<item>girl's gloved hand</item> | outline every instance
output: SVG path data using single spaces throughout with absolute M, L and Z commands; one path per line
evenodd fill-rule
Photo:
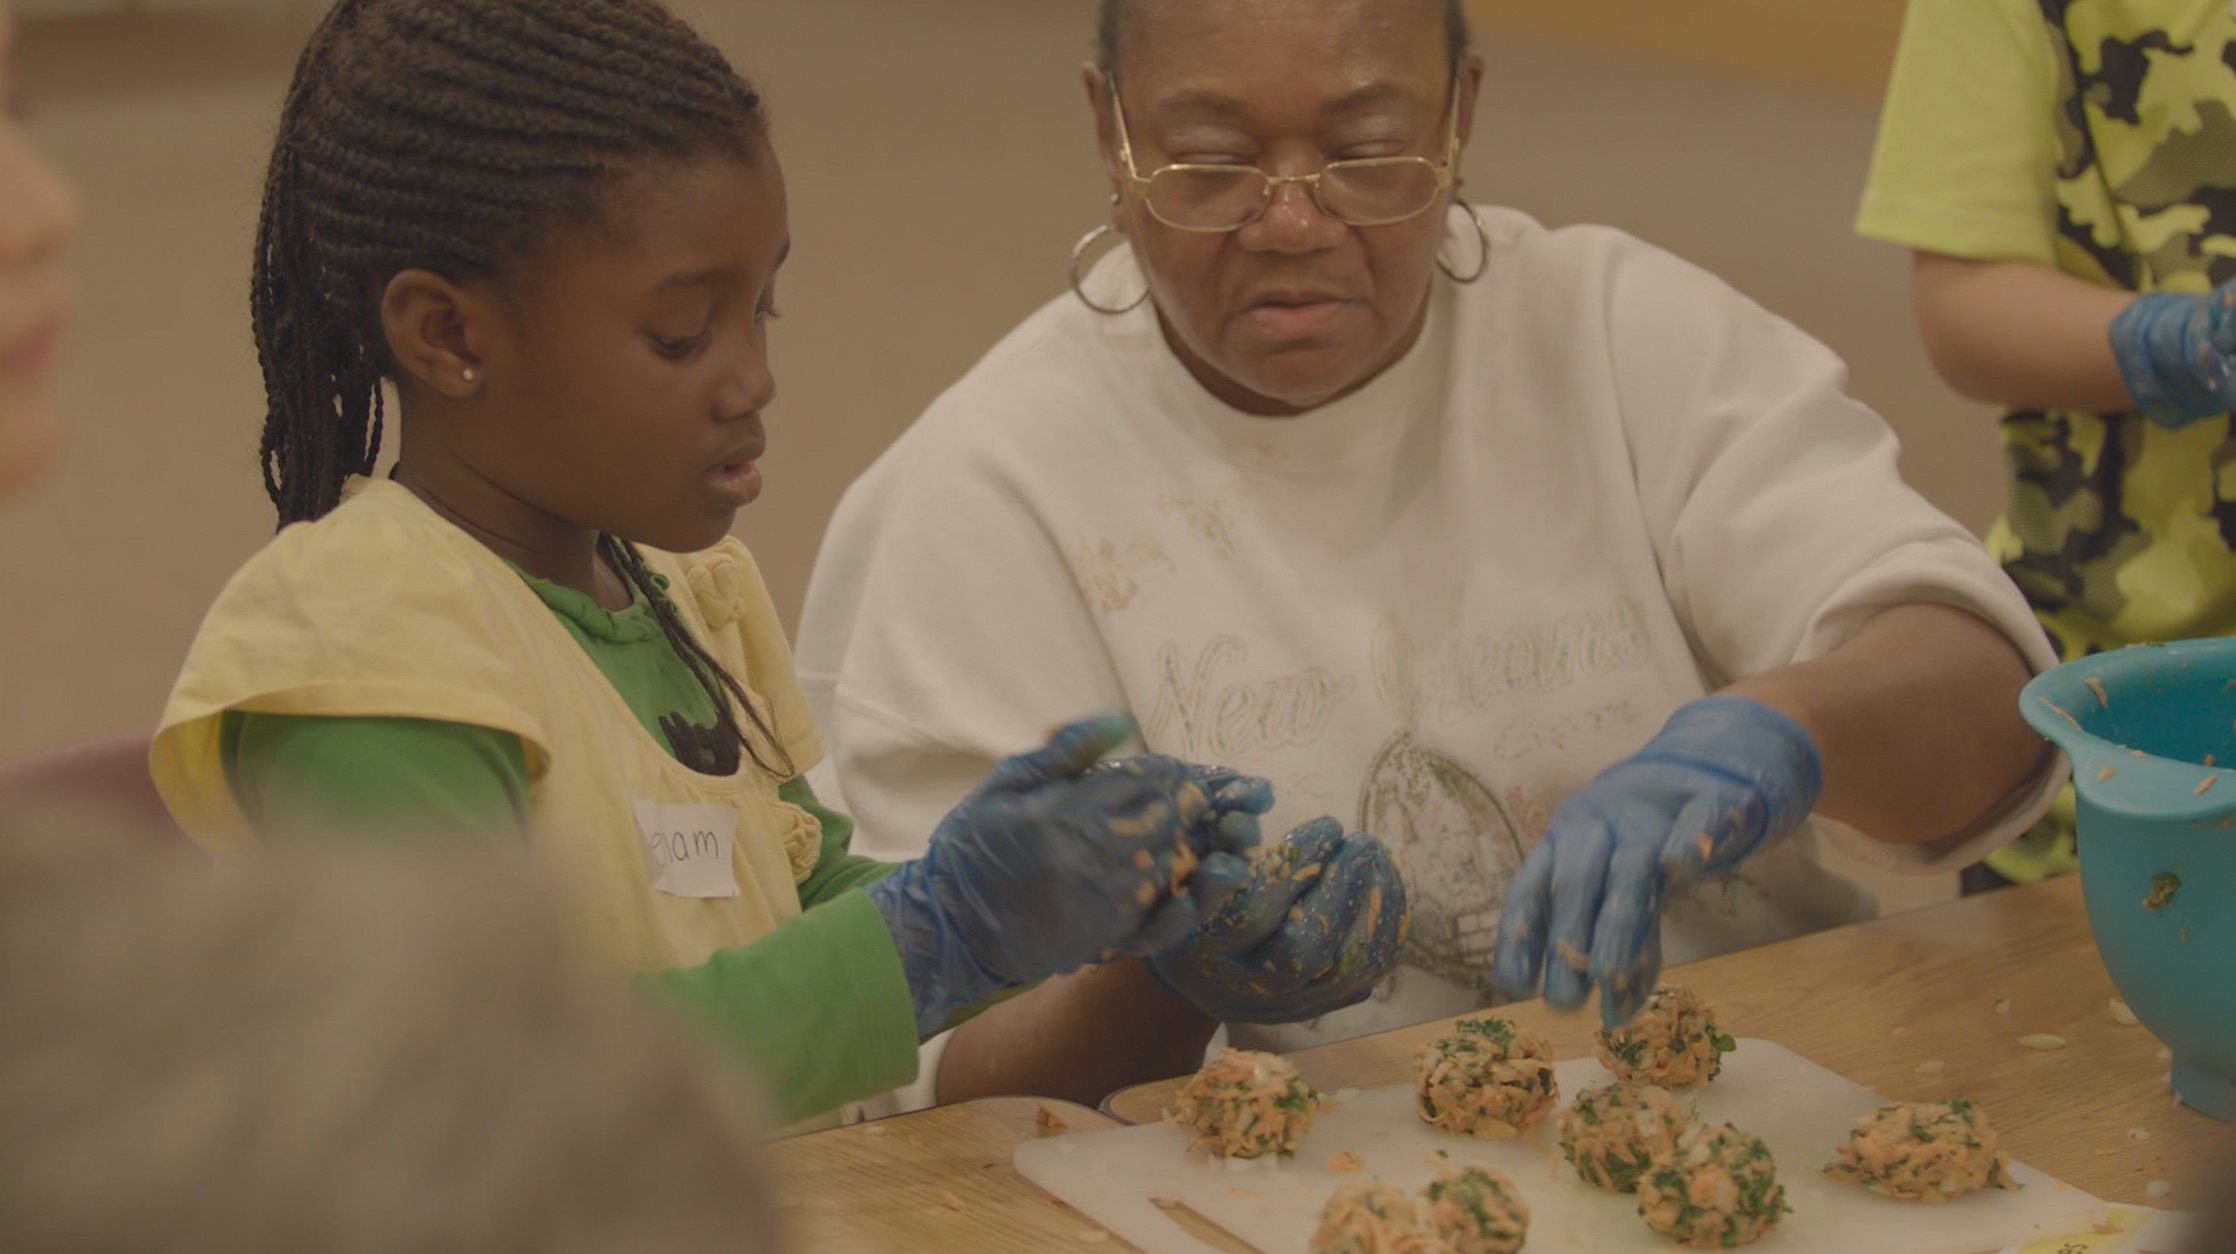
M 1287 1023 L 1312 1018 L 1362 1001 L 1398 964 L 1409 913 L 1406 886 L 1388 849 L 1370 834 L 1347 834 L 1334 818 L 1320 818 L 1301 827 L 1256 862 L 1242 886 L 1211 919 L 1180 944 L 1152 955 L 1144 965 L 1161 985 L 1223 1023 Z
M 2236 292 L 2236 280 L 2207 294 L 2165 292 L 2140 295 L 2115 318 L 2109 332 L 2111 346 L 2126 386 L 2138 410 L 2160 426 L 2171 429 L 2236 410 Z
M 1602 1019 L 1611 1027 L 1630 1021 L 1651 993 L 1660 969 L 1659 919 L 1667 895 L 1704 876 L 1730 870 L 1752 853 L 1791 834 L 1808 817 L 1821 790 L 1821 763 L 1805 731 L 1787 716 L 1751 699 L 1722 695 L 1687 703 L 1637 754 L 1611 766 L 1557 808 L 1544 836 L 1524 861 L 1505 898 L 1491 975 L 1494 992 L 1520 999 L 1537 993 L 1542 970 L 1544 999 L 1558 1008 L 1579 1007 L 1595 982 L 1600 986 Z
M 1135 727 L 1124 715 L 1109 715 L 1060 729 L 1043 748 L 1004 760 L 936 828 L 926 854 L 863 888 L 886 920 L 913 994 L 919 1031 L 927 1036 L 944 1028 L 954 1011 L 1003 988 L 1023 985 L 1112 956 L 1147 953 L 1176 942 L 1219 905 L 1247 871 L 1244 854 L 1258 842 L 1254 819 L 1216 805 L 1187 767 L 1168 758 L 1143 757 L 1094 769 L 1099 758 L 1131 737 Z M 1249 792 L 1242 776 L 1219 779 L 1218 788 Z

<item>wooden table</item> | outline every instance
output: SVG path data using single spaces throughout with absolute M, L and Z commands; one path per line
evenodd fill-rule
M 1922 1101 L 1970 1095 L 1988 1110 L 2013 1156 L 2109 1201 L 2193 1209 L 2236 1150 L 2236 1129 L 2177 1105 L 2163 1081 L 2169 1067 L 2145 1029 L 2117 1024 L 2108 1010 L 2112 988 L 2086 928 L 2077 881 L 2010 890 L 1695 963 L 1669 973 L 1709 999 L 1729 1033 L 1773 1040 L 1895 1100 Z M 1017 1176 L 1009 1164 L 1013 1146 L 1036 1135 L 1035 1111 L 1044 1106 L 1076 1131 L 1111 1125 L 1103 1116 L 1066 1103 L 1015 1098 L 973 1102 L 781 1142 L 773 1154 L 788 1176 L 799 1248 L 813 1250 L 1019 1251 L 1130 1248 Z M 1414 1050 L 1450 1027 L 1446 1020 L 1329 1045 L 1294 1055 L 1303 1074 L 1322 1090 L 1404 1083 Z M 1529 1002 L 1499 1012 L 1546 1036 L 1559 1059 L 1588 1054 L 1596 1021 Z M 1122 1090 L 1106 1106 L 1126 1122 L 1157 1118 L 1178 1081 Z M 2058 1034 L 2069 1047 L 2046 1053 L 2022 1048 L 2017 1038 L 2032 1033 Z M 2174 1184 L 2170 1198 L 2148 1200 L 2144 1188 L 2155 1178 Z M 1928 1060 L 1944 1064 L 1937 1073 L 1917 1071 Z

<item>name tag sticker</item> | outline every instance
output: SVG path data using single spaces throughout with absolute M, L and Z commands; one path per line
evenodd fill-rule
M 666 804 L 639 799 L 632 803 L 653 888 L 677 897 L 700 899 L 730 898 L 740 895 L 731 860 L 739 813 L 731 807 L 707 804 Z

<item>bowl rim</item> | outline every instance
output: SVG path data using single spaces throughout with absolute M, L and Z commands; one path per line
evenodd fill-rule
M 2210 660 L 2226 665 L 2231 683 L 2236 685 L 2236 637 L 2131 646 L 2070 661 L 2036 675 L 2022 690 L 2019 713 L 2038 732 L 2064 752 L 2070 762 L 2075 790 L 2089 804 L 2119 817 L 2148 821 L 2189 821 L 2236 809 L 2236 770 L 2148 754 L 2090 731 L 2073 711 L 2104 707 L 2106 689 L 2121 686 L 2145 668 Z

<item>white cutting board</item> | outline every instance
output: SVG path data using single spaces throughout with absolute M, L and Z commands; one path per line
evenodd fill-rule
M 1493 1166 L 1512 1176 L 1533 1213 L 1525 1254 L 1555 1251 L 1674 1251 L 1680 1247 L 1643 1226 L 1632 1199 L 1582 1184 L 1559 1156 L 1553 1115 L 1520 1141 L 1495 1142 L 1437 1132 L 1417 1118 L 1410 1085 L 1360 1091 L 1318 1118 L 1293 1159 L 1231 1164 L 1188 1160 L 1184 1130 L 1162 1123 L 1044 1138 L 1018 1145 L 1013 1158 L 1020 1173 L 1149 1254 L 1218 1254 L 1153 1205 L 1152 1198 L 1179 1201 L 1267 1254 L 1303 1254 L 1323 1203 L 1338 1183 L 1373 1175 L 1410 1192 L 1432 1179 L 1444 1150 L 1453 1162 Z M 1883 1103 L 1883 1098 L 1773 1043 L 1747 1038 L 1725 1059 L 1721 1077 L 1686 1098 L 1711 1122 L 1732 1122 L 1768 1143 L 1793 1210 L 1772 1234 L 1749 1249 L 1775 1254 L 1981 1254 L 2029 1239 L 2086 1232 L 2103 1202 L 2014 1161 L 2020 1191 L 1993 1190 L 1934 1205 L 1894 1201 L 1820 1175 L 1857 1115 Z M 1595 1059 L 1556 1063 L 1563 1107 L 1581 1089 L 1613 1079 Z M 1342 1149 L 1356 1153 L 1366 1164 L 1357 1174 L 1329 1174 L 1324 1164 Z

